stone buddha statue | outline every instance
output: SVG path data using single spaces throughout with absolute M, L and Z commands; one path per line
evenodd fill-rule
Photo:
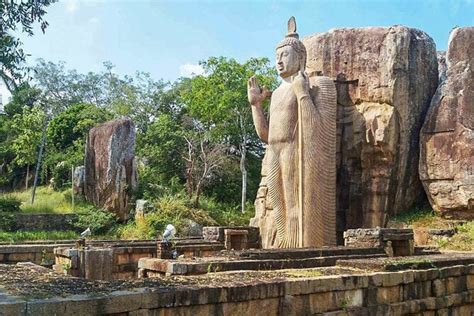
M 274 224 L 276 228 L 276 235 L 273 247 L 285 248 L 331 246 L 336 245 L 336 92 L 334 83 L 330 78 L 305 74 L 306 58 L 306 49 L 296 33 L 296 23 L 293 17 L 288 21 L 288 34 L 276 47 L 276 68 L 283 82 L 272 94 L 265 88 L 260 87 L 255 77 L 248 79 L 248 98 L 251 105 L 253 119 L 257 134 L 266 145 L 265 161 L 267 173 L 267 199 L 273 208 Z M 268 122 L 262 108 L 262 102 L 271 95 Z

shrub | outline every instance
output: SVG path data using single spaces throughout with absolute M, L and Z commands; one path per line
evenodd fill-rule
M 117 219 L 115 215 L 108 211 L 102 209 L 98 209 L 92 206 L 90 206 L 85 208 L 77 213 L 78 214 L 76 222 L 72 223 L 74 227 L 82 230 L 90 227 L 92 234 L 105 234 L 109 232 L 117 223 Z
M 4 197 L 0 197 L 0 212 L 6 212 L 11 213 L 20 211 L 21 201 L 20 201 L 14 197 L 6 196 L 2 196 Z
M 200 208 L 192 208 L 192 202 L 182 191 L 181 193 L 171 195 L 166 195 L 160 198 L 155 204 L 156 211 L 147 214 L 144 219 L 137 219 L 120 228 L 118 234 L 121 238 L 128 239 L 150 239 L 159 237 L 164 230 L 167 224 L 171 224 L 176 227 L 178 236 L 185 237 L 189 229 L 189 219 L 203 226 L 221 225 L 238 226 L 248 225 L 250 218 L 254 216 L 254 207 L 248 202 L 248 210 L 245 214 L 241 214 L 238 207 L 232 206 L 217 202 L 214 198 L 203 197 L 200 204 Z
M 8 232 L 15 231 L 17 227 L 16 218 L 14 214 L 10 213 L 2 213 L 4 214 L 0 214 L 0 231 L 6 231 Z

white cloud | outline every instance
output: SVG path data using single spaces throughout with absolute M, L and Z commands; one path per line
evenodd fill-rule
M 77 11 L 79 7 L 79 3 L 78 0 L 66 0 L 65 3 L 65 11 L 72 14 Z
M 201 75 L 204 73 L 204 69 L 199 65 L 198 64 L 194 64 L 186 63 L 188 64 L 184 64 L 179 67 L 180 75 L 184 77 L 191 77 L 197 75 Z

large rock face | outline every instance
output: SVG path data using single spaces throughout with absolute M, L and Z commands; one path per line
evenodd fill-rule
M 474 219 L 474 27 L 466 27 L 453 30 L 450 37 L 446 59 L 447 67 L 446 77 L 437 89 L 421 133 L 420 170 L 420 176 L 432 207 L 446 217 L 465 219 Z
M 113 212 L 122 220 L 126 220 L 129 214 L 130 208 L 129 204 L 132 191 L 136 186 L 136 171 L 134 158 L 135 154 L 135 128 L 133 122 L 129 119 L 122 119 L 107 122 L 92 129 L 89 133 L 86 146 L 84 188 L 86 199 L 95 205 L 109 210 Z
M 400 26 L 386 28 L 380 27 L 337 29 L 303 38 L 307 51 L 307 72 L 330 77 L 335 80 L 338 92 L 338 125 L 337 156 L 338 177 L 337 184 L 337 215 L 338 243 L 343 244 L 343 231 L 352 228 L 384 226 L 387 214 L 394 214 L 409 209 L 424 192 L 418 177 L 419 134 L 424 117 L 438 83 L 437 59 L 434 41 L 423 31 Z M 250 224 L 260 227 L 263 247 L 271 247 L 273 243 L 274 227 L 271 207 L 266 200 L 265 163 L 262 168 L 262 182 L 256 200 L 256 216 Z

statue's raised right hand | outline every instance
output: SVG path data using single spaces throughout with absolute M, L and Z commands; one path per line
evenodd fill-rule
M 267 97 L 271 96 L 271 92 L 265 87 L 261 88 L 259 85 L 255 76 L 253 76 L 248 80 L 247 85 L 248 99 L 250 104 L 253 106 L 257 106 L 262 104 L 262 103 Z

